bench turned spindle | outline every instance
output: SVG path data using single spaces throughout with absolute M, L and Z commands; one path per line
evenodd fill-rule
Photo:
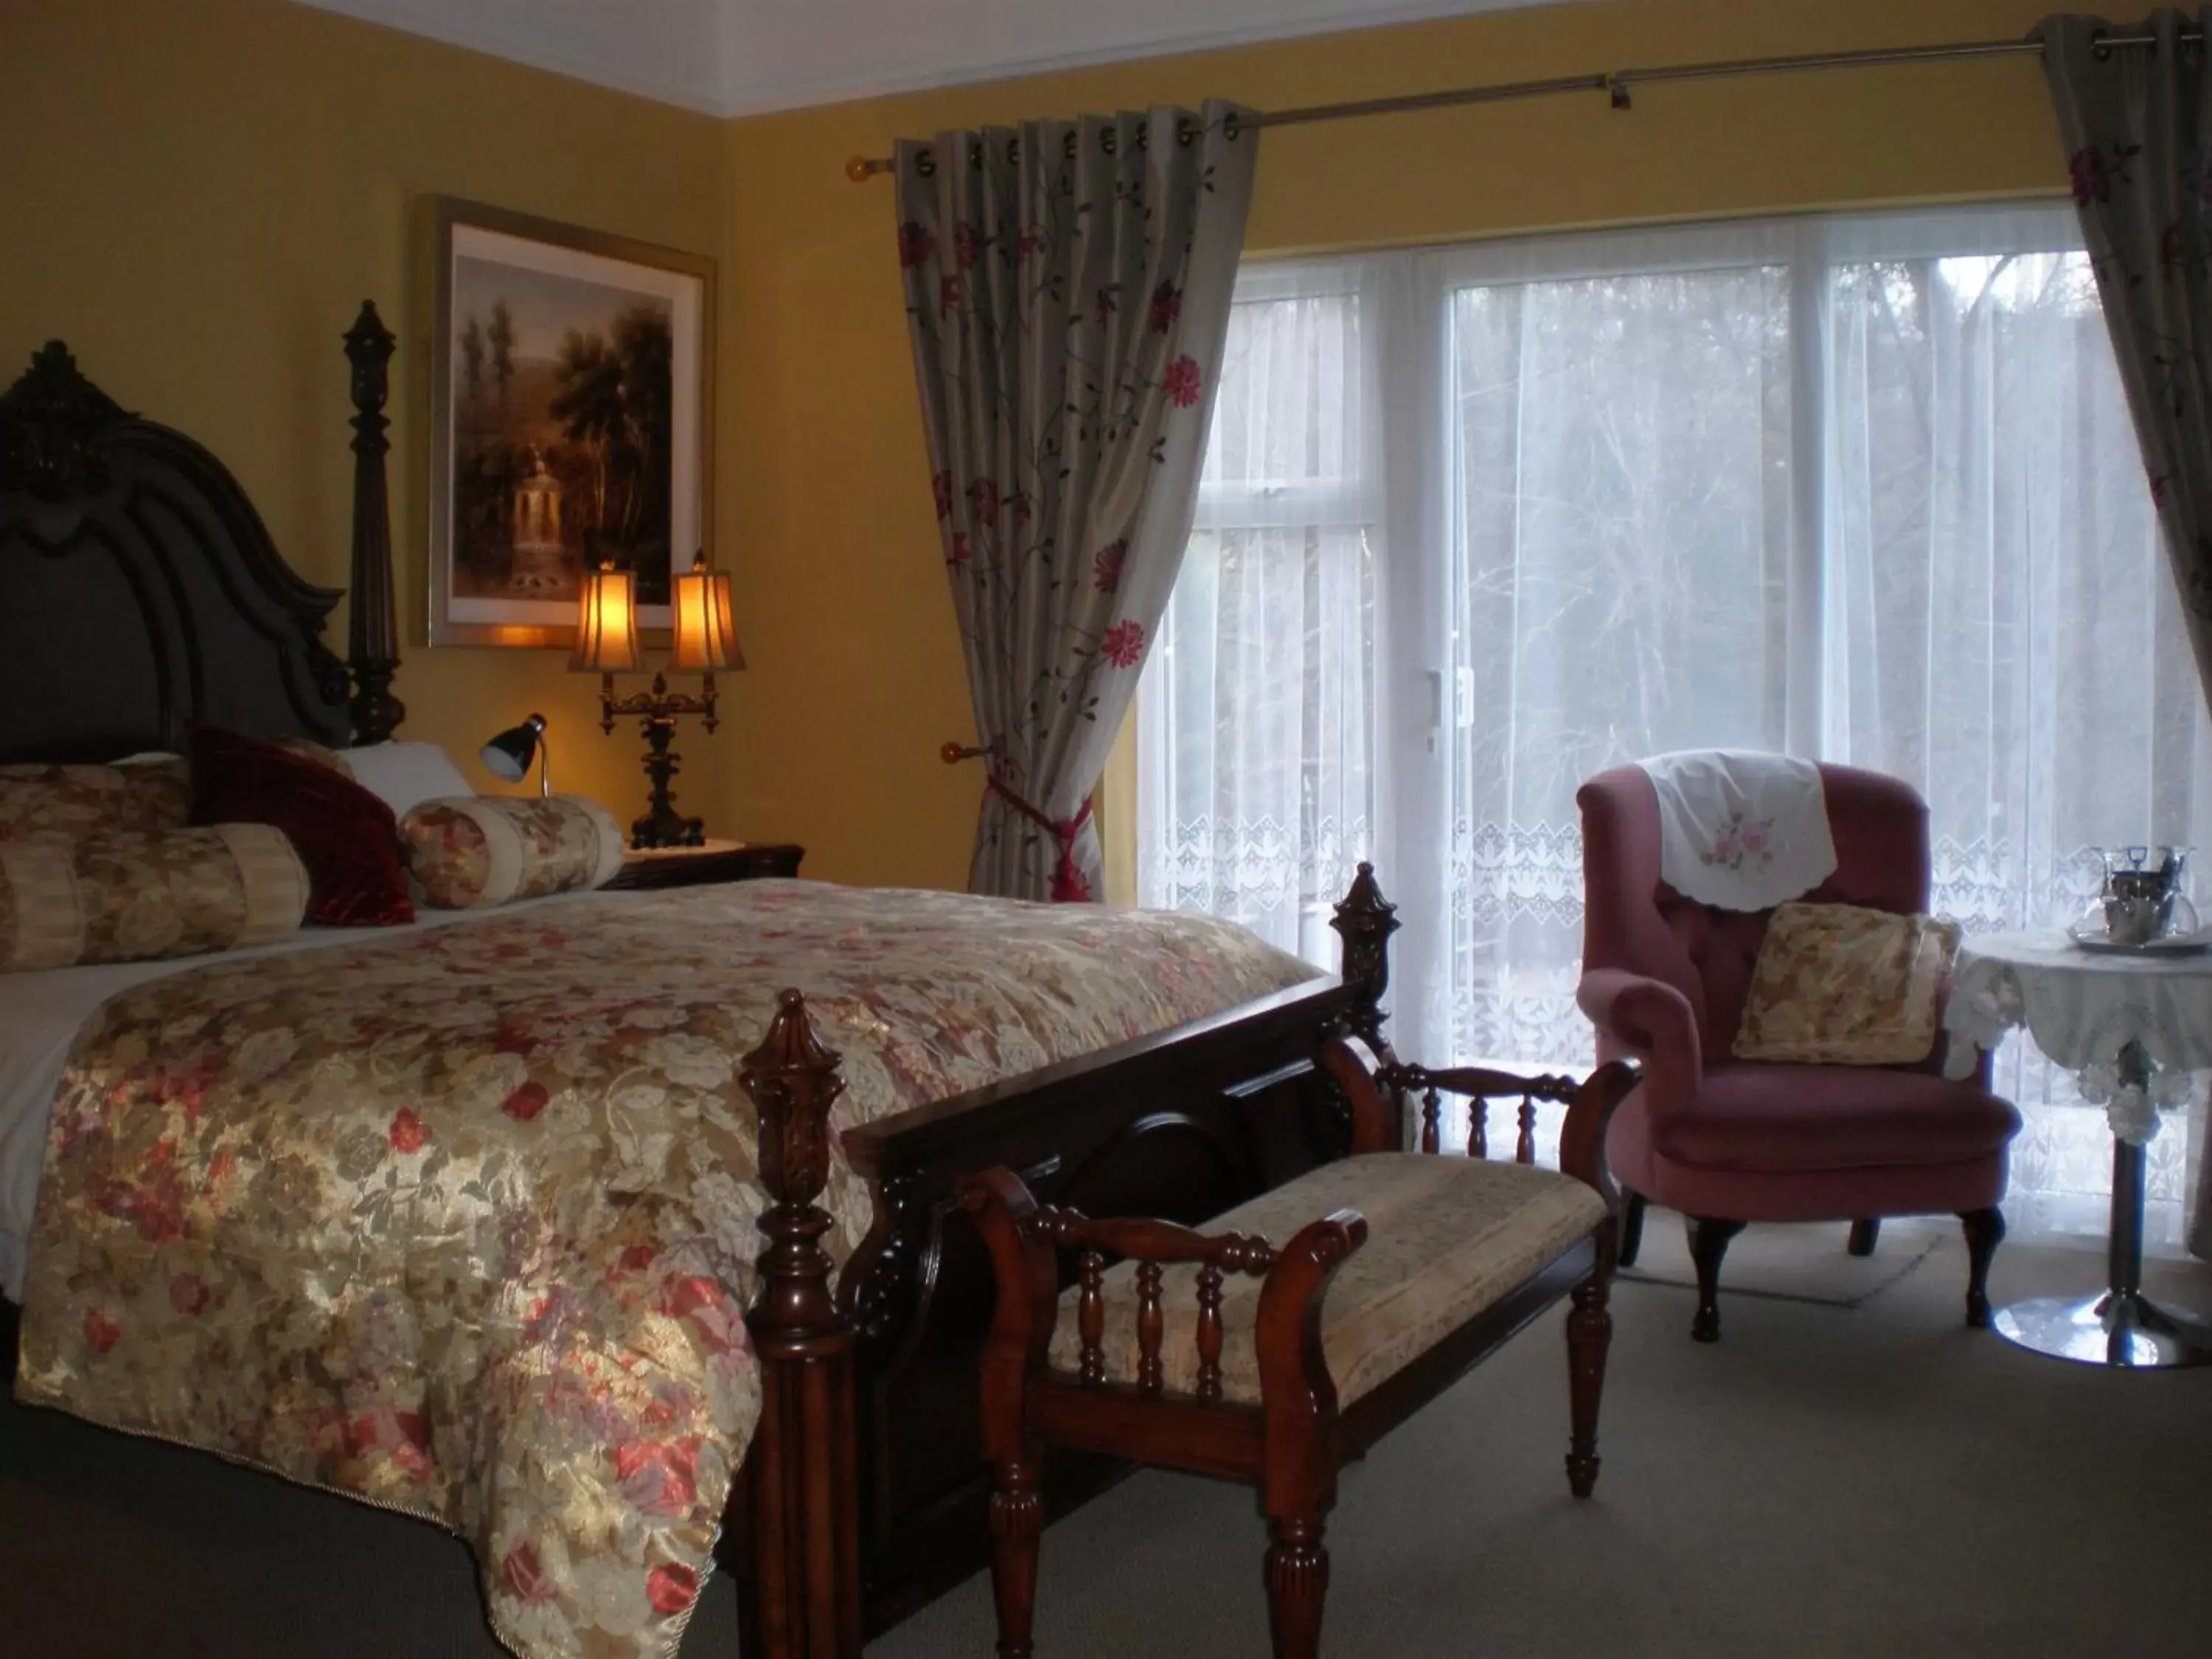
M 1106 1375 L 1103 1344 L 1104 1314 L 1103 1285 L 1105 1266 L 1103 1254 L 1094 1249 L 1083 1250 L 1079 1258 L 1079 1332 L 1080 1338 L 1079 1377 L 1085 1384 L 1102 1384 Z
M 1218 1403 L 1222 1396 L 1221 1355 L 1224 1338 L 1222 1316 L 1224 1275 L 1221 1267 L 1209 1262 L 1201 1268 L 1197 1279 L 1198 1322 L 1196 1336 L 1199 1361 L 1195 1395 L 1201 1403 Z
M 1157 1260 L 1140 1262 L 1136 1273 L 1139 1298 L 1137 1328 L 1139 1355 L 1138 1381 L 1140 1392 L 1155 1395 L 1163 1389 L 1164 1372 L 1161 1354 L 1164 1322 L 1162 1309 L 1163 1266 Z

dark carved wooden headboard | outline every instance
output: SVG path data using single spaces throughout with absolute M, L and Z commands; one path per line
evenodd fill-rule
M 383 406 L 392 338 L 368 304 L 346 340 L 356 414 L 351 672 L 321 641 L 325 620 L 342 594 L 304 581 L 281 556 L 242 488 L 213 454 L 184 434 L 126 412 L 90 382 L 60 342 L 49 343 L 0 401 L 0 761 L 104 759 L 146 750 L 179 750 L 187 721 L 201 718 L 256 735 L 305 735 L 335 745 L 383 740 L 404 714 L 388 690 L 398 661 L 384 471 Z

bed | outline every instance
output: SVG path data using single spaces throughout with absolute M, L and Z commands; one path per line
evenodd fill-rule
M 816 1000 L 754 978 L 731 981 L 698 1007 L 723 1019 L 717 1065 L 737 1071 L 757 1121 L 757 1265 L 739 1342 L 757 1370 L 758 1423 L 732 1481 L 715 1557 L 738 1578 L 749 1655 L 842 1656 L 983 1563 L 986 1537 L 975 1396 L 975 1351 L 991 1315 L 988 1264 L 950 1200 L 956 1176 L 998 1163 L 1017 1170 L 1039 1196 L 1098 1214 L 1212 1215 L 1343 1152 L 1349 1117 L 1310 1060 L 1322 1038 L 1347 1031 L 1378 1043 L 1391 912 L 1364 872 L 1336 914 L 1345 968 L 1340 978 L 1279 975 L 1264 994 L 1213 1007 L 1195 998 L 1001 1054 L 981 1068 L 907 1066 L 887 1094 L 868 1038 L 861 981 L 791 973 Z M 356 413 L 350 632 L 343 663 L 320 638 L 340 594 L 303 582 L 282 558 L 240 486 L 204 447 L 117 407 L 53 344 L 0 401 L 0 761 L 90 760 L 175 747 L 185 722 L 201 718 L 258 735 L 366 744 L 388 740 L 404 718 L 391 687 L 399 660 L 384 477 L 386 369 L 392 339 L 367 306 L 345 339 Z M 1024 942 L 1033 908 L 775 882 L 728 890 L 726 930 L 760 933 L 763 914 L 815 940 L 915 937 L 955 924 L 1004 955 L 1060 949 L 1067 963 L 1116 954 L 1104 936 Z M 51 1091 L 83 1023 L 174 1018 L 168 999 L 270 996 L 253 963 L 224 961 L 202 972 L 117 974 L 91 988 L 18 990 L 0 1027 L 0 1103 Z M 402 958 L 451 960 L 557 935 L 583 957 L 684 896 L 599 893 L 439 929 L 424 943 L 307 940 L 353 973 L 399 975 Z M 1079 1502 L 1116 1474 L 1110 1464 L 1069 1461 L 1048 1482 L 1056 1508 Z M 908 974 L 924 1018 L 958 977 L 948 964 L 934 986 Z M 624 1473 L 659 1497 L 678 1473 L 664 1462 Z M 0 1302 L 12 1374 L 21 1309 Z M 1164 946 L 1200 971 L 1218 964 L 1184 944 Z M 1097 911 L 1060 926 L 1140 926 Z

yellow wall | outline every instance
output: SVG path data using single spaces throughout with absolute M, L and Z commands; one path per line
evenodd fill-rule
M 717 528 L 750 671 L 726 683 L 733 720 L 713 740 L 686 732 L 688 804 L 720 832 L 807 842 L 810 873 L 861 881 L 961 884 L 980 776 L 937 762 L 939 743 L 970 735 L 966 693 L 939 558 L 890 235 L 890 185 L 845 183 L 844 159 L 949 126 L 1224 94 L 1265 109 L 1657 62 L 2025 34 L 2048 0 L 1602 0 L 981 85 L 724 124 L 273 0 L 0 0 L 0 364 L 59 333 L 117 397 L 202 437 L 237 471 L 292 560 L 317 580 L 343 581 L 349 476 L 338 334 L 362 295 L 376 295 L 404 343 L 396 366 L 394 501 L 404 612 L 419 631 L 427 321 L 420 198 L 447 192 L 722 256 Z M 1248 246 L 1258 254 L 1612 222 L 2041 191 L 2064 182 L 2038 69 L 2031 59 L 1647 88 L 1626 116 L 1591 96 L 1267 132 Z M 401 678 L 410 732 L 466 754 L 485 732 L 536 706 L 554 718 L 556 776 L 627 810 L 641 793 L 628 732 L 605 740 L 591 723 L 591 688 L 550 654 L 426 651 L 416 641 Z
M 807 842 L 811 869 L 859 879 L 951 885 L 963 882 L 979 775 L 938 763 L 937 745 L 971 730 L 958 647 L 944 586 L 890 236 L 891 184 L 848 185 L 838 170 L 849 155 L 884 155 L 896 137 L 1024 117 L 1225 95 L 1265 110 L 1625 66 L 1929 40 L 2021 37 L 2049 7 L 2036 0 L 1591 0 L 1579 3 L 1087 70 L 738 121 L 729 131 L 720 525 L 750 634 L 753 729 L 736 786 L 739 823 Z M 1275 130 L 1264 134 L 1247 252 L 1257 253 L 1448 239 L 1607 222 L 2051 191 L 2064 182 L 2039 70 L 2033 59 L 1653 88 L 1625 115 L 1593 96 Z M 1128 791 L 1109 788 L 1103 810 L 1111 844 Z
M 561 653 L 422 648 L 429 311 L 424 199 L 450 193 L 713 255 L 722 231 L 720 122 L 276 0 L 0 0 L 0 383 L 48 336 L 67 339 L 86 372 L 122 403 L 198 437 L 237 473 L 289 559 L 311 580 L 343 586 L 348 576 L 351 479 L 345 363 L 338 341 L 363 297 L 373 297 L 401 343 L 393 362 L 392 495 L 401 611 L 410 631 L 398 690 L 410 711 L 402 734 L 441 742 L 483 788 L 498 787 L 473 760 L 483 738 L 534 708 L 548 715 L 555 783 L 606 799 L 627 821 L 645 794 L 629 722 L 608 738 L 597 729 L 595 677 L 569 675 Z M 678 743 L 691 761 L 678 793 L 695 811 L 726 794 L 734 746 L 687 728 Z M 343 608 L 329 637 L 343 653 Z

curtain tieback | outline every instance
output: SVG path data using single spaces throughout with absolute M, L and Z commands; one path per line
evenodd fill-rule
M 1055 821 L 1017 793 L 995 771 L 988 775 L 987 787 L 1019 814 L 1054 837 L 1059 847 L 1059 860 L 1053 877 L 1051 896 L 1055 902 L 1086 902 L 1092 898 L 1088 884 L 1076 860 L 1074 850 L 1077 838 L 1092 814 L 1093 799 L 1087 794 L 1073 818 Z

